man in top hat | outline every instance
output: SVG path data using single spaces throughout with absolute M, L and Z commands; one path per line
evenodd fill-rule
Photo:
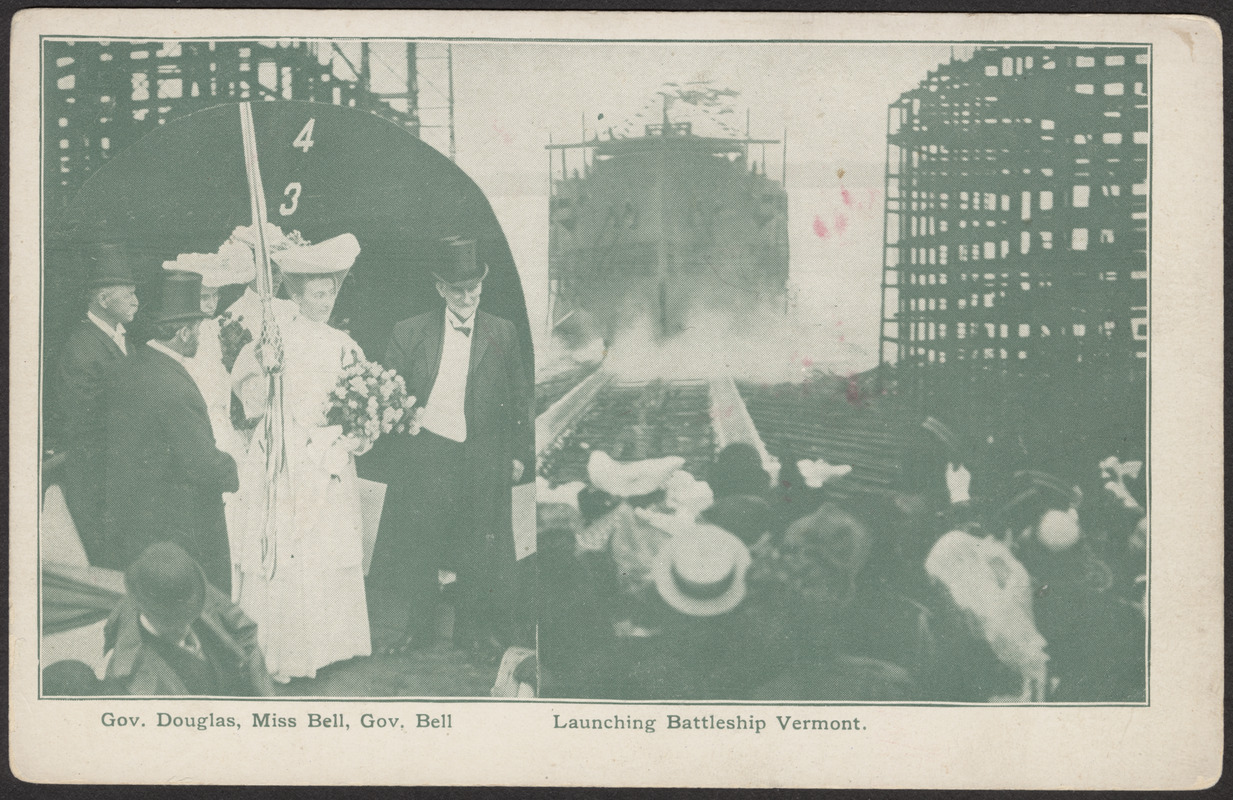
M 200 309 L 205 317 L 199 329 L 199 343 L 197 351 L 193 356 L 184 358 L 184 366 L 197 384 L 205 400 L 213 428 L 217 447 L 239 459 L 247 443 L 244 437 L 236 431 L 231 422 L 231 380 L 228 368 L 224 363 L 220 337 L 220 324 L 217 316 L 220 292 L 223 287 L 245 284 L 252 280 L 255 271 L 251 260 L 230 258 L 218 253 L 205 254 L 189 253 L 179 255 L 175 260 L 162 263 L 165 270 L 198 273 L 201 277 Z
M 410 615 L 405 638 L 390 650 L 422 646 L 432 641 L 439 569 L 456 572 L 455 643 L 489 658 L 514 637 L 513 577 L 516 558 L 512 531 L 511 488 L 534 468 L 533 391 L 513 323 L 477 309 L 488 267 L 477 262 L 474 241 L 453 239 L 443 241 L 435 276 L 444 307 L 397 323 L 382 363 L 405 377 L 408 391 L 422 407 L 422 429 L 417 436 L 398 436 L 387 446 L 388 486 L 371 569 L 372 596 L 394 591 L 404 598 Z
M 202 567 L 211 584 L 228 593 L 230 588 L 230 559 L 222 494 L 237 491 L 237 472 L 234 458 L 218 449 L 203 396 L 183 363 L 197 352 L 200 322 L 205 316 L 200 307 L 200 274 L 167 271 L 161 284 L 157 305 L 149 320 L 152 338 L 117 371 L 107 397 L 105 512 L 110 566 L 125 568 L 152 542 L 169 540 L 181 545 Z
M 132 322 L 138 307 L 134 278 L 125 250 L 117 244 L 100 244 L 86 254 L 89 267 L 89 299 L 86 315 L 71 331 L 57 365 L 56 380 L 66 456 L 64 488 L 65 499 L 90 561 L 97 565 L 102 556 L 103 410 L 99 404 L 108 377 L 115 366 L 131 354 L 125 326 Z
M 104 651 L 110 654 L 106 680 L 131 695 L 271 696 L 275 693 L 258 646 L 256 624 L 206 581 L 201 568 L 180 546 L 172 542 L 157 542 L 147 547 L 128 569 L 125 576 L 126 594 L 110 617 L 104 628 Z

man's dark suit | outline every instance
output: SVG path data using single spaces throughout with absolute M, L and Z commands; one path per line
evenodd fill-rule
M 205 403 L 195 383 L 183 366 L 166 354 L 149 347 L 140 347 L 116 370 L 108 395 L 105 501 L 108 551 L 112 554 L 114 568 L 125 569 L 151 542 L 172 541 L 182 546 L 202 566 L 209 581 L 225 593 L 230 591 L 231 565 L 222 494 L 237 491 L 237 466 L 231 456 L 217 449 Z
M 369 578 L 377 593 L 396 592 L 407 599 L 411 616 L 408 632 L 421 637 L 430 637 L 438 568 L 456 571 L 458 578 L 455 630 L 457 639 L 494 635 L 505 642 L 513 635 L 513 574 L 516 561 L 511 518 L 512 460 L 521 460 L 525 469 L 523 480 L 534 478 L 533 392 L 515 327 L 507 320 L 477 310 L 473 328 L 465 400 L 466 440 L 461 445 L 423 430 L 418 436 L 384 436 L 380 457 L 388 485 Z M 439 372 L 444 338 L 445 314 L 444 308 L 401 321 L 395 327 L 382 364 L 402 375 L 420 407 L 427 402 Z
M 86 319 L 77 323 L 67 340 L 57 367 L 58 407 L 66 456 L 64 486 L 65 500 L 90 562 L 98 566 L 105 557 L 103 539 L 104 424 L 105 412 L 102 402 L 104 389 L 112 371 L 127 358 L 126 353 L 94 323 Z

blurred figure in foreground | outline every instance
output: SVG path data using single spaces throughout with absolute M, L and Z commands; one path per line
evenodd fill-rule
M 104 649 L 110 656 L 105 680 L 122 687 L 125 694 L 144 696 L 179 695 L 212 696 L 271 696 L 275 693 L 258 646 L 256 625 L 206 580 L 201 568 L 182 547 L 172 542 L 157 542 L 147 547 L 125 573 L 126 594 L 110 617 L 104 629 Z

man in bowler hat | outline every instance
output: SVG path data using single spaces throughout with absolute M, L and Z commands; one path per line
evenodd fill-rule
M 199 324 L 205 315 L 200 310 L 200 274 L 168 271 L 160 284 L 157 304 L 148 321 L 153 337 L 116 372 L 107 400 L 105 511 L 108 548 L 115 568 L 126 568 L 153 542 L 169 540 L 181 545 L 202 567 L 209 581 L 223 592 L 230 592 L 230 557 L 222 494 L 237 491 L 237 470 L 233 457 L 217 449 L 204 398 L 183 363 L 197 352 Z
M 97 244 L 86 252 L 89 295 L 86 314 L 71 331 L 56 366 L 57 400 L 66 457 L 63 487 L 66 502 L 90 562 L 98 566 L 102 557 L 102 526 L 104 465 L 103 452 L 103 408 L 99 406 L 105 385 L 113 369 L 132 354 L 125 326 L 131 324 L 138 308 L 134 277 L 124 248 L 117 244 Z
M 452 238 L 441 243 L 434 278 L 444 306 L 396 324 L 382 364 L 402 375 L 422 410 L 420 433 L 394 437 L 387 447 L 388 484 L 371 570 L 372 596 L 393 593 L 402 598 L 410 615 L 404 638 L 386 650 L 393 653 L 432 643 L 439 569 L 456 572 L 454 644 L 485 658 L 496 656 L 515 637 L 514 574 L 516 560 L 511 517 L 511 488 L 534 469 L 533 392 L 513 323 L 478 309 L 487 266 L 477 261 L 474 241 Z
M 125 572 L 126 594 L 108 620 L 104 630 L 104 651 L 110 654 L 106 680 L 131 695 L 271 696 L 275 693 L 257 642 L 256 624 L 218 590 L 208 584 L 200 566 L 178 544 L 164 541 L 149 545 Z

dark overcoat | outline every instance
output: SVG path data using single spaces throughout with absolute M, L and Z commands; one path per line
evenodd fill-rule
M 465 404 L 468 442 L 489 447 L 500 446 L 508 461 L 517 458 L 529 469 L 533 466 L 534 432 L 531 418 L 533 395 L 519 339 L 513 324 L 503 318 L 478 310 L 473 332 Z M 444 338 L 445 311 L 440 309 L 396 323 L 382 365 L 403 375 L 409 393 L 417 398 L 417 405 L 426 404 L 439 370 Z
M 225 596 L 212 587 L 207 587 L 202 615 L 190 625 L 217 679 L 219 696 L 273 696 L 275 692 L 260 655 L 256 624 Z M 122 598 L 104 626 L 104 653 L 111 653 L 105 676 L 122 684 L 128 694 L 140 696 L 185 695 L 190 693 L 184 681 L 171 665 L 146 643 L 140 620 L 140 611 L 132 597 L 127 595 Z
M 494 544 L 500 565 L 488 565 L 500 571 L 510 569 L 515 561 L 511 517 L 512 460 L 519 459 L 524 465 L 523 481 L 534 479 L 533 388 L 517 333 L 511 321 L 477 310 L 471 338 L 471 350 L 464 407 L 467 430 L 465 465 L 460 478 L 467 507 L 450 509 L 451 536 L 434 555 L 445 565 L 472 565 L 484 540 Z M 413 551 L 402 548 L 400 522 L 424 518 L 418 505 L 434 502 L 421 491 L 423 469 L 415 443 L 406 435 L 383 436 L 374 455 L 377 476 L 388 484 L 380 529 L 373 558 L 373 571 L 379 579 L 382 572 L 400 572 Z M 418 407 L 426 403 L 440 369 L 446 312 L 441 308 L 401 321 L 395 326 L 382 365 L 396 370 L 406 381 L 408 393 L 416 397 Z
M 56 368 L 56 404 L 66 459 L 63 485 L 65 500 L 91 563 L 97 565 L 102 555 L 103 526 L 104 418 L 102 403 L 104 389 L 113 370 L 127 358 L 125 352 L 92 321 L 85 319 L 78 322 L 67 339 Z
M 211 583 L 226 593 L 230 588 L 230 558 L 222 494 L 238 490 L 236 464 L 230 455 L 217 449 L 205 403 L 195 382 L 180 363 L 163 353 L 145 346 L 132 349 L 133 355 L 115 371 L 107 396 L 105 511 L 107 548 L 116 569 L 125 569 L 151 542 L 172 541 L 182 546 L 201 565 Z

